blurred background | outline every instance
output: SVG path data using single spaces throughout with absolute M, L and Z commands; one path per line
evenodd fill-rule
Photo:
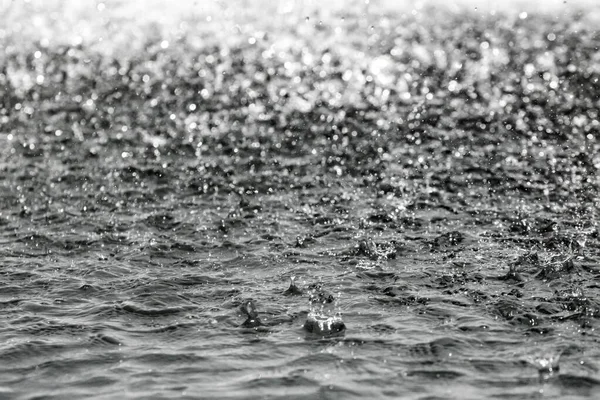
M 110 33 L 132 30 L 141 25 L 153 24 L 176 34 L 182 21 L 204 21 L 205 25 L 197 29 L 237 29 L 246 24 L 253 24 L 256 29 L 264 29 L 267 24 L 277 24 L 284 20 L 297 21 L 298 15 L 326 19 L 328 15 L 337 15 L 347 9 L 363 9 L 365 14 L 375 9 L 392 13 L 410 13 L 417 16 L 429 7 L 449 9 L 456 13 L 471 12 L 484 18 L 497 12 L 514 13 L 553 13 L 560 19 L 566 11 L 581 10 L 587 18 L 596 18 L 600 21 L 595 0 L 462 0 L 443 1 L 427 0 L 359 0 L 351 1 L 333 0 L 325 2 L 316 0 L 259 1 L 241 0 L 230 1 L 216 0 L 211 1 L 191 0 L 181 0 L 176 2 L 165 0 L 105 0 L 0 0 L 0 38 L 10 35 L 19 35 L 25 40 L 68 41 L 73 43 L 95 41 Z

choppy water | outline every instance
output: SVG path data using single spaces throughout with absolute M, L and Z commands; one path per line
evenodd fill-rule
M 598 234 L 598 126 L 593 115 L 596 87 L 581 90 L 576 83 L 592 81 L 598 74 L 591 49 L 599 44 L 597 35 L 572 32 L 559 37 L 557 54 L 564 50 L 580 56 L 574 71 L 570 60 L 557 57 L 549 79 L 531 74 L 521 90 L 512 72 L 542 67 L 551 61 L 517 56 L 498 68 L 497 87 L 512 87 L 504 93 L 448 90 L 448 85 L 483 85 L 490 77 L 478 75 L 485 60 L 453 42 L 468 73 L 451 76 L 430 56 L 446 34 L 430 26 L 431 44 L 418 45 L 409 34 L 419 31 L 414 21 L 399 31 L 364 20 L 353 25 L 378 38 L 356 43 L 337 36 L 343 48 L 315 43 L 274 58 L 264 53 L 277 38 L 261 37 L 254 48 L 244 41 L 199 48 L 185 41 L 165 46 L 162 38 L 148 35 L 146 52 L 108 60 L 91 48 L 29 45 L 9 48 L 3 62 L 0 156 L 0 398 L 459 398 L 594 398 L 600 391 L 598 319 L 600 315 L 600 240 Z M 545 19 L 514 30 L 498 21 L 487 40 L 505 52 L 514 33 L 523 44 L 530 37 L 532 54 L 543 55 L 550 45 L 535 41 L 535 35 L 560 23 Z M 409 38 L 411 58 L 396 60 L 405 72 L 393 69 L 385 57 L 369 67 L 375 80 L 362 80 L 352 63 L 363 62 L 358 50 L 389 55 L 390 37 Z M 345 331 L 325 337 L 303 328 L 312 308 L 310 296 L 334 297 L 323 313 L 343 319 Z M 459 41 L 478 45 L 483 38 L 472 33 L 489 25 L 454 16 Z M 560 77 L 563 92 L 556 95 L 536 86 Z M 336 26 L 313 22 L 305 38 Z M 248 323 L 244 309 L 251 301 L 260 323 Z M 302 294 L 285 293 L 293 276 Z M 407 73 L 426 83 L 406 86 Z M 307 70 L 313 52 L 323 59 Z M 10 45 L 15 38 L 7 34 L 2 39 Z

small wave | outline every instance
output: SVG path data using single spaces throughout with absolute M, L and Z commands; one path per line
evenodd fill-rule
M 193 309 L 193 307 L 179 307 L 151 308 L 144 308 L 140 306 L 133 304 L 127 304 L 114 307 L 118 311 L 124 311 L 128 313 L 137 314 L 135 315 L 154 317 L 161 316 L 165 316 L 178 314 L 187 310 Z

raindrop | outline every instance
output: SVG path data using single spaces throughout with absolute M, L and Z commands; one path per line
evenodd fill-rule
M 448 86 L 448 90 L 452 92 L 456 91 L 458 88 L 458 82 L 454 80 L 453 80 L 449 82 Z

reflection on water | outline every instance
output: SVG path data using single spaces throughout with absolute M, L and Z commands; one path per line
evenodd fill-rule
M 1 4 L 14 21 L 0 29 L 5 56 L 0 61 L 0 339 L 0 398 L 286 397 L 309 398 L 587 398 L 599 391 L 598 341 L 599 293 L 598 179 L 597 38 L 591 13 L 557 19 L 532 12 L 489 15 L 451 13 L 419 3 L 415 13 L 395 14 L 373 3 L 352 9 L 294 14 L 293 7 L 309 7 L 317 2 L 280 3 L 273 17 L 227 29 L 235 18 L 192 14 L 174 30 L 135 23 L 110 9 L 124 4 L 93 2 L 95 25 L 73 24 L 68 14 L 38 12 L 29 25 L 18 15 L 41 5 L 34 1 L 18 7 L 10 1 Z M 258 19 L 260 9 L 244 17 Z

